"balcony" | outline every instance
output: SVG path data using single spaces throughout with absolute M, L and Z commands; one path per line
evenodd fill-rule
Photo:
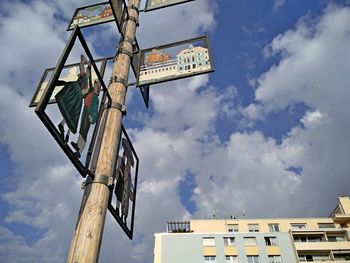
M 344 224 L 350 222 L 350 214 L 334 214 L 333 213 L 332 218 L 335 223 Z
M 348 241 L 340 241 L 338 242 L 295 242 L 294 244 L 297 251 L 321 251 L 326 250 L 324 251 L 335 250 L 350 250 L 350 242 Z
M 176 222 L 170 221 L 172 222 L 167 222 L 167 232 L 170 233 L 188 233 L 192 232 L 190 226 L 190 222 L 186 221 L 179 221 L 181 222 L 175 221 Z

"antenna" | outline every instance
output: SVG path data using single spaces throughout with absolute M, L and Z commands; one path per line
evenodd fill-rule
M 241 209 L 241 214 L 244 219 L 246 217 L 246 213 L 245 208 L 243 205 Z
M 215 213 L 215 212 L 214 208 L 212 211 L 212 215 L 213 219 L 217 219 L 217 217 Z

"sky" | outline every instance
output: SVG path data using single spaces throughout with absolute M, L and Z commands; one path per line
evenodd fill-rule
M 346 0 L 329 1 L 323 0 L 303 1 L 281 0 L 196 0 L 192 2 L 141 14 L 137 37 L 140 47 L 147 48 L 204 35 L 209 36 L 213 53 L 214 73 L 150 86 L 150 108 L 146 109 L 139 91 L 129 87 L 127 98 L 128 115 L 123 120 L 140 159 L 139 179 L 136 208 L 134 241 L 130 241 L 110 215 L 107 216 L 99 262 L 125 262 L 148 263 L 153 261 L 154 233 L 166 231 L 166 222 L 172 220 L 188 220 L 192 218 L 212 218 L 213 209 L 218 218 L 243 217 L 243 210 L 248 218 L 277 217 L 327 217 L 337 204 L 337 196 L 349 195 L 350 113 L 350 25 L 350 2 Z M 3 262 L 65 262 L 83 191 L 80 187 L 82 179 L 36 115 L 28 105 L 44 70 L 55 66 L 71 32 L 65 31 L 76 8 L 97 2 L 87 0 L 22 0 L 2 0 L 0 4 L 0 48 L 1 54 L 0 95 L 0 257 Z M 100 58 L 114 55 L 119 35 L 114 22 L 82 30 L 94 58 Z

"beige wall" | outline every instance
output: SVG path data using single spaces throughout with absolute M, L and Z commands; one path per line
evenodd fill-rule
M 161 247 L 162 243 L 162 235 L 156 234 L 155 233 L 155 238 L 154 255 L 154 263 L 161 263 L 161 257 L 162 245 Z
M 339 203 L 341 207 L 343 212 L 345 213 L 343 214 L 350 214 L 350 197 L 339 197 Z

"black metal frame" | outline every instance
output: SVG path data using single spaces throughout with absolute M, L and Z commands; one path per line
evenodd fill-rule
M 77 8 L 75 11 L 69 24 L 67 30 L 68 31 L 74 30 L 75 27 L 71 28 L 71 26 L 73 22 L 74 18 L 79 11 L 86 8 L 96 6 L 108 4 L 110 4 L 111 3 L 107 1 L 107 2 L 100 3 L 91 5 L 89 5 Z M 115 20 L 115 15 L 113 18 L 113 19 L 106 21 L 99 22 L 92 24 L 88 25 L 78 26 L 81 28 L 88 27 L 101 24 L 110 22 L 114 20 Z M 114 13 L 112 14 L 114 15 Z
M 124 19 L 128 18 L 129 14 L 128 13 L 127 5 L 125 0 L 111 0 L 107 1 L 109 2 L 112 9 L 113 14 L 118 28 L 119 33 L 124 37 L 123 28 Z M 117 15 L 117 10 L 115 10 L 115 6 L 113 5 L 113 1 L 117 1 L 117 5 L 119 2 L 120 4 L 123 10 L 121 10 L 121 17 L 119 17 Z M 120 20 L 119 22 L 118 17 Z M 122 7 L 123 6 L 124 4 L 124 7 Z
M 131 59 L 131 66 L 134 73 L 136 80 L 138 77 L 140 65 L 140 57 L 141 53 L 139 45 L 137 40 L 135 36 L 135 44 L 133 46 L 133 55 Z
M 147 8 L 148 6 L 148 4 L 150 0 L 147 0 L 146 3 L 144 11 L 146 12 L 160 9 L 167 7 L 168 7 L 176 5 L 185 3 L 195 1 L 193 0 L 183 0 L 180 2 L 165 4 L 163 6 L 159 6 L 154 8 Z
M 35 107 L 39 104 L 35 102 L 37 98 L 38 93 L 46 77 L 49 72 L 54 70 L 56 68 L 52 67 L 54 68 L 46 68 L 42 76 L 35 92 L 30 102 L 29 107 Z M 95 60 L 95 61 L 96 64 L 102 62 L 100 67 L 100 71 L 99 71 L 102 78 L 104 77 L 104 73 L 106 66 L 107 60 L 111 59 L 113 58 L 104 58 Z M 75 63 L 73 64 L 65 65 L 63 69 L 75 66 L 79 66 L 79 63 Z M 55 103 L 55 100 L 49 100 L 48 104 L 52 104 Z M 45 90 L 47 88 L 46 86 Z
M 88 174 L 92 174 L 86 166 L 77 158 L 72 150 L 64 141 L 61 137 L 59 132 L 54 124 L 45 112 L 47 106 L 52 93 L 56 85 L 56 83 L 64 67 L 66 61 L 74 45 L 77 38 L 79 39 L 84 50 L 100 82 L 104 92 L 104 94 L 108 99 L 107 108 L 111 103 L 111 97 L 104 83 L 100 73 L 98 69 L 82 34 L 79 28 L 80 27 L 76 27 L 71 35 L 65 48 L 51 77 L 47 87 L 43 94 L 43 95 L 35 110 L 36 113 L 41 120 L 64 152 L 79 172 L 84 179 Z M 90 150 L 95 141 L 91 140 L 89 148 Z M 95 126 L 94 134 L 95 134 L 98 124 L 98 122 Z M 101 101 L 100 108 L 101 113 L 101 107 L 105 107 Z
M 126 131 L 123 125 L 122 126 L 122 127 L 120 135 L 120 139 L 118 143 L 118 150 L 120 149 L 120 144 L 122 137 L 123 133 L 130 146 L 134 156 L 136 160 L 135 170 L 134 185 L 134 200 L 132 205 L 131 222 L 130 228 L 123 222 L 119 215 L 117 211 L 113 206 L 112 203 L 112 199 L 115 185 L 112 185 L 114 186 L 110 188 L 110 193 L 108 206 L 108 210 L 109 210 L 111 214 L 121 227 L 126 234 L 131 240 L 133 239 L 134 219 L 136 202 L 137 194 L 138 168 L 139 170 L 139 159 L 134 148 Z M 119 155 L 119 151 L 118 151 L 118 155 L 117 156 Z
M 140 86 L 139 88 L 145 104 L 146 108 L 150 107 L 149 106 L 149 101 L 150 85 L 148 84 L 146 85 Z
M 139 66 L 136 84 L 137 88 L 138 87 L 146 85 L 150 85 L 162 83 L 175 80 L 191 77 L 204 74 L 210 73 L 215 71 L 214 67 L 214 63 L 212 58 L 212 54 L 211 47 L 208 36 L 207 35 L 194 38 L 176 42 L 172 43 L 145 49 L 141 50 Z M 210 69 L 199 72 L 188 74 L 184 74 L 170 79 L 158 80 L 140 84 L 139 81 L 141 66 L 141 62 L 144 57 L 145 53 L 152 50 L 153 49 L 162 49 L 174 47 L 179 45 L 188 44 L 189 44 L 196 41 L 205 41 L 205 42 L 207 46 L 210 63 L 211 67 Z

